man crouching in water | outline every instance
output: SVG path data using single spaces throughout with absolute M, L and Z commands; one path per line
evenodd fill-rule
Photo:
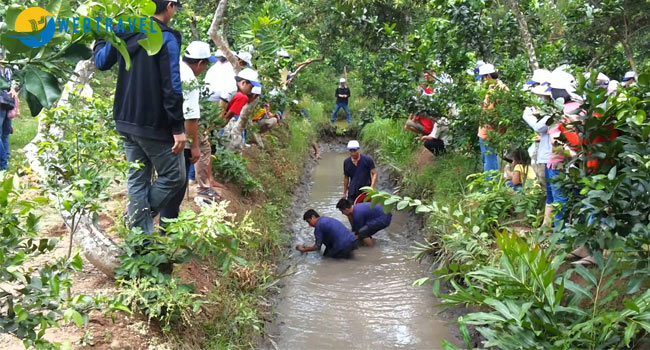
M 301 244 L 297 245 L 296 249 L 301 252 L 320 251 L 321 245 L 325 245 L 326 248 L 323 254 L 324 256 L 334 258 L 342 258 L 346 259 L 351 257 L 352 251 L 357 248 L 356 236 L 350 232 L 341 222 L 335 219 L 327 217 L 320 217 L 316 210 L 310 209 L 304 213 L 303 218 L 310 226 L 314 227 L 315 245 L 305 247 Z
M 388 213 L 384 213 L 383 209 L 381 205 L 376 205 L 372 207 L 370 202 L 359 203 L 354 205 L 347 199 L 343 198 L 338 202 L 336 207 L 341 211 L 341 213 L 347 216 L 350 222 L 353 231 L 356 235 L 358 240 L 367 246 L 372 247 L 374 244 L 372 237 L 374 234 L 390 225 L 392 218 L 392 214 Z

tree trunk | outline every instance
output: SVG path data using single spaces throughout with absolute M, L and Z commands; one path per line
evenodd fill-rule
M 529 32 L 527 23 L 526 19 L 519 9 L 518 0 L 505 0 L 511 8 L 516 19 L 517 20 L 522 40 L 526 48 L 527 54 L 528 52 L 529 62 L 532 70 L 538 69 L 539 67 L 538 61 L 536 57 L 532 37 Z
M 83 256 L 95 267 L 110 277 L 114 277 L 114 271 L 119 265 L 119 257 L 121 250 L 113 240 L 100 228 L 94 225 L 91 217 L 87 215 L 79 218 L 79 224 L 73 238 L 77 246 L 81 248 Z M 92 90 L 89 84 L 94 72 L 93 60 L 79 61 L 75 68 L 75 74 L 65 86 L 58 105 L 67 105 L 70 93 L 76 89 L 82 97 L 92 97 Z M 53 125 L 48 131 L 39 118 L 38 132 L 34 139 L 24 148 L 31 169 L 42 178 L 46 178 L 48 175 L 45 169 L 40 163 L 38 153 L 38 143 L 43 141 L 45 132 L 60 137 L 64 136 L 63 131 Z M 67 227 L 70 230 L 72 218 L 65 213 L 60 213 Z
M 199 32 L 197 28 L 195 16 L 190 18 L 190 23 L 189 23 L 192 35 L 193 40 L 198 41 L 200 40 L 200 36 Z
M 239 65 L 239 61 L 233 52 L 230 50 L 226 41 L 218 32 L 227 8 L 228 4 L 228 0 L 220 0 L 215 12 L 211 25 L 208 31 L 208 35 L 218 48 L 222 50 L 225 56 L 232 65 L 237 74 L 241 69 Z

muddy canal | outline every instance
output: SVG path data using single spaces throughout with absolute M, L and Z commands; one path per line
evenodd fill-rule
M 441 339 L 447 339 L 455 343 L 446 322 L 440 319 L 430 288 L 412 286 L 412 282 L 425 275 L 424 266 L 408 259 L 410 246 L 412 242 L 407 226 L 409 217 L 405 214 L 395 212 L 391 226 L 375 235 L 376 243 L 374 248 L 363 247 L 355 251 L 354 259 L 345 261 L 325 259 L 315 252 L 301 255 L 296 251 L 292 263 L 295 267 L 296 273 L 285 279 L 277 308 L 276 331 L 272 348 L 285 350 L 328 349 L 441 349 Z M 335 207 L 336 202 L 342 197 L 342 164 L 347 155 L 343 153 L 325 153 L 314 171 L 312 192 L 304 209 L 313 208 L 322 216 L 329 216 L 340 220 L 349 227 L 349 223 Z M 313 229 L 298 219 L 294 227 L 293 245 L 299 243 L 314 244 Z M 380 181 L 380 189 L 387 190 L 385 181 Z

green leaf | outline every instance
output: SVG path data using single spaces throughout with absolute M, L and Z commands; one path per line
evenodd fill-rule
M 631 279 L 628 284 L 626 293 L 629 294 L 633 294 L 639 291 L 643 282 L 643 278 L 641 277 L 636 277 L 632 279 Z
M 421 278 L 413 282 L 412 286 L 417 287 L 421 286 L 425 283 L 429 281 L 429 278 L 427 277 L 423 277 L 425 278 Z
M 637 324 L 633 322 L 630 322 L 626 328 L 624 334 L 624 339 L 626 346 L 629 346 L 630 341 L 636 332 L 637 326 Z
M 148 31 L 145 34 L 146 38 L 138 41 L 141 47 L 142 47 L 146 50 L 148 55 L 151 56 L 155 55 L 159 52 L 162 47 L 163 41 L 163 37 L 162 32 L 159 26 L 156 22 L 153 22 L 155 33 Z
M 51 294 L 54 296 L 58 296 L 60 293 L 60 280 L 58 275 L 55 275 L 50 278 L 49 283 L 48 282 L 51 292 Z
M 43 71 L 28 64 L 24 69 L 24 82 L 26 91 L 27 91 L 35 96 L 40 104 L 45 108 L 50 108 L 57 102 L 61 95 L 61 91 L 57 80 L 53 75 L 48 72 Z
M 401 200 L 397 205 L 397 210 L 402 210 L 409 206 L 409 201 L 405 200 Z
M 8 82 L 4 79 L 0 79 L 0 90 L 5 90 L 10 88 L 10 86 Z
M 646 86 L 650 85 L 650 74 L 646 73 L 645 73 L 638 76 L 638 84 L 642 86 Z
M 69 46 L 59 57 L 63 60 L 70 63 L 75 64 L 79 61 L 84 60 L 90 59 L 92 56 L 92 50 L 85 45 L 76 43 Z
M 156 6 L 154 2 L 152 1 L 148 1 L 141 5 L 140 9 L 143 15 L 149 17 L 154 15 L 155 14 Z
M 77 311 L 71 308 L 68 308 L 64 313 L 64 322 L 68 322 L 72 319 L 78 327 L 82 327 L 83 325 L 83 318 L 81 314 Z
M 596 277 L 588 270 L 583 266 L 581 265 L 575 265 L 574 269 L 582 278 L 588 282 L 593 286 L 596 286 L 598 282 L 597 281 Z
M 15 22 L 18 15 L 24 10 L 24 5 L 12 4 L 7 8 L 4 18 L 5 16 L 4 21 L 7 25 L 8 30 L 10 31 L 14 31 L 15 29 Z
M 638 313 L 640 313 L 640 310 L 638 306 L 634 301 L 630 300 L 625 300 L 624 303 L 625 306 L 629 309 L 634 311 Z

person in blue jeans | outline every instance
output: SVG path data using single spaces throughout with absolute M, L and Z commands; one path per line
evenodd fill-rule
M 357 239 L 365 245 L 371 247 L 374 245 L 372 238 L 374 234 L 390 225 L 392 220 L 392 213 L 384 213 L 382 206 L 378 204 L 373 207 L 370 202 L 359 203 L 353 205 L 349 200 L 342 198 L 336 205 L 343 215 L 347 216 L 350 222 L 353 232 L 357 235 Z
M 298 244 L 295 248 L 302 253 L 313 251 L 320 251 L 323 244 L 326 248 L 323 254 L 326 257 L 347 259 L 352 257 L 352 251 L 357 248 L 357 240 L 354 234 L 347 229 L 341 222 L 335 219 L 327 217 L 320 217 L 318 213 L 313 209 L 309 209 L 304 213 L 303 218 L 311 227 L 314 227 L 315 242 L 315 246 L 305 246 Z
M 12 126 L 12 120 L 7 117 L 9 111 L 0 107 L 0 170 L 8 170 L 8 164 L 10 156 L 9 139 L 9 135 L 11 134 Z
M 180 57 L 181 33 L 167 26 L 180 6 L 179 0 L 153 0 L 156 6 L 155 13 L 152 18 L 159 26 L 163 42 L 160 51 L 152 56 L 138 42 L 147 37 L 141 32 L 119 32 L 115 34 L 125 42 L 132 65 L 130 70 L 126 70 L 126 63 L 116 48 L 110 43 L 100 39 L 94 45 L 94 63 L 99 70 L 109 70 L 117 63 L 119 67 L 113 109 L 113 115 L 117 131 L 122 136 L 127 162 L 140 164 L 139 168 L 130 168 L 127 181 L 128 205 L 128 216 L 126 220 L 131 228 L 139 228 L 143 234 L 151 234 L 154 230 L 153 219 L 185 184 L 186 176 L 184 151 L 186 140 L 184 121 L 182 85 L 180 74 Z M 152 175 L 155 169 L 158 178 L 152 182 Z
M 348 100 L 350 96 L 350 89 L 347 87 L 345 78 L 340 78 L 340 86 L 336 89 L 335 93 L 336 101 L 336 106 L 334 111 L 331 117 L 331 122 L 335 122 L 337 114 L 341 108 L 345 111 L 348 125 L 351 121 L 351 117 L 348 106 Z

